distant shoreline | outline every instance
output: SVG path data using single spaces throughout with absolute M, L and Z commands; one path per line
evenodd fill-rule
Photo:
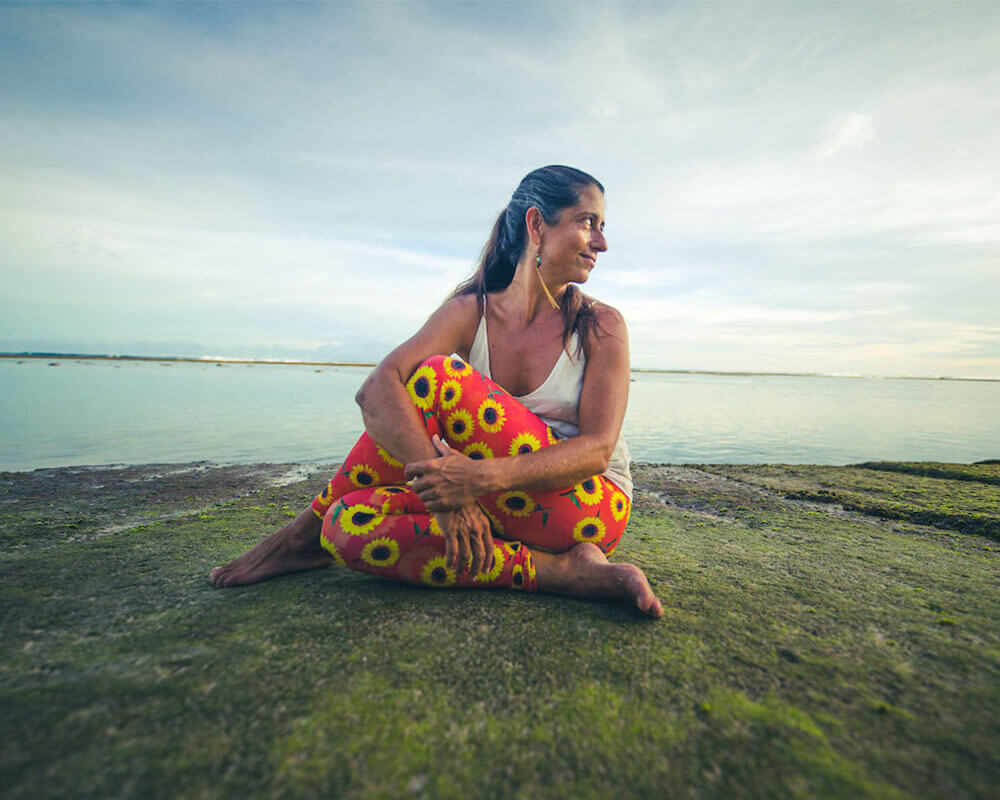
M 376 362 L 247 359 L 215 357 L 146 356 L 34 352 L 19 353 L 0 353 L 0 359 L 73 360 L 163 362 L 198 363 L 203 364 L 249 364 L 289 366 L 376 367 Z M 636 368 L 632 368 L 631 373 L 644 374 L 704 375 L 747 377 L 778 377 L 872 379 L 925 381 L 992 382 L 1000 382 L 1000 378 L 940 376 L 851 375 L 822 373 L 730 371 L 714 370 Z

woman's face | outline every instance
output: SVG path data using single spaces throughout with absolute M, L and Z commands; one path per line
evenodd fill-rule
M 607 250 L 607 243 L 603 233 L 605 208 L 604 195 L 597 187 L 591 184 L 580 190 L 578 203 L 563 210 L 557 224 L 550 226 L 543 222 L 540 249 L 542 268 L 547 282 L 560 283 L 570 282 L 581 283 L 585 282 L 596 263 L 598 253 Z

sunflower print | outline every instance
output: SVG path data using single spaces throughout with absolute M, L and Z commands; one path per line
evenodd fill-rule
M 522 432 L 515 437 L 509 449 L 509 455 L 512 457 L 517 455 L 531 453 L 541 448 L 541 444 L 535 436 L 527 432 Z
M 512 570 L 512 581 L 514 590 L 524 588 L 525 580 L 523 566 L 520 564 L 516 564 Z
M 604 537 L 606 530 L 604 523 L 598 517 L 585 517 L 575 524 L 573 532 L 573 538 L 580 542 L 591 542 L 596 543 L 601 541 Z
M 628 501 L 624 493 L 620 491 L 615 491 L 611 498 L 611 511 L 612 515 L 616 521 L 620 521 L 628 515 L 629 509 Z
M 554 432 L 551 427 L 546 427 L 546 434 L 549 444 L 552 445 L 558 444 L 560 440 L 559 439 Z
M 446 566 L 446 560 L 445 556 L 438 556 L 427 561 L 422 570 L 421 575 L 421 579 L 423 583 L 431 586 L 443 587 L 453 585 L 456 581 L 456 572 Z
M 374 567 L 389 567 L 396 563 L 400 555 L 400 549 L 397 541 L 389 537 L 380 537 L 370 541 L 362 548 L 361 557 L 364 562 Z
M 492 563 L 488 571 L 478 574 L 475 578 L 476 582 L 488 583 L 497 579 L 502 572 L 506 562 L 503 549 L 499 545 L 493 544 L 493 558 Z
M 603 488 L 599 480 L 596 477 L 587 479 L 573 487 L 577 498 L 583 503 L 587 505 L 596 505 L 600 503 L 603 497 Z
M 385 449 L 380 446 L 376 445 L 376 450 L 381 459 L 387 464 L 394 467 L 401 468 L 404 466 L 402 461 L 396 459 L 388 453 Z
M 362 536 L 369 534 L 377 525 L 384 521 L 384 516 L 376 509 L 365 504 L 357 504 L 343 509 L 338 518 L 343 530 L 351 535 Z
M 444 533 L 435 516 L 430 516 L 430 523 L 423 533 L 444 538 Z
M 498 497 L 496 503 L 500 511 L 516 517 L 525 517 L 532 513 L 537 507 L 536 503 L 528 493 L 521 491 L 510 491 L 502 494 Z
M 500 403 L 491 398 L 487 398 L 480 406 L 477 412 L 477 418 L 481 427 L 487 432 L 493 434 L 497 433 L 502 429 L 506 419 L 506 411 Z
M 518 553 L 521 547 L 521 543 L 518 541 L 506 541 L 502 543 L 505 550 L 509 555 L 514 556 Z
M 470 412 L 464 409 L 458 409 L 449 416 L 446 422 L 446 438 L 451 441 L 458 442 L 463 442 L 471 437 L 474 431 L 474 425 L 472 416 Z
M 421 366 L 415 372 L 407 384 L 407 390 L 414 404 L 419 408 L 426 411 L 434 407 L 437 389 L 437 377 L 433 368 L 429 366 Z
M 335 562 L 341 567 L 348 568 L 346 561 L 336 548 L 333 542 L 325 538 L 321 538 L 321 544 L 332 556 Z
M 440 404 L 441 408 L 445 410 L 451 409 L 460 401 L 462 394 L 462 388 L 459 382 L 454 379 L 446 380 L 442 385 Z
M 348 476 L 353 485 L 359 488 L 366 488 L 378 485 L 380 481 L 378 471 L 366 464 L 357 464 L 352 467 Z
M 480 442 L 473 442 L 463 449 L 463 454 L 474 460 L 490 459 L 495 458 L 492 449 L 484 443 Z
M 462 359 L 456 356 L 452 356 L 444 359 L 444 368 L 447 374 L 453 378 L 462 378 L 472 374 L 473 368 Z

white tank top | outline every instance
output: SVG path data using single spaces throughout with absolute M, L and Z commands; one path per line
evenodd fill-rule
M 563 349 L 555 365 L 543 383 L 529 394 L 515 398 L 540 418 L 561 438 L 570 438 L 578 435 L 578 422 L 579 402 L 586 364 L 586 357 L 582 348 L 577 349 L 578 336 L 575 331 L 571 336 L 567 347 Z M 631 502 L 633 487 L 630 471 L 630 455 L 623 437 L 620 433 L 604 476 L 621 489 Z M 469 364 L 483 375 L 491 379 L 486 318 L 482 315 L 470 352 Z

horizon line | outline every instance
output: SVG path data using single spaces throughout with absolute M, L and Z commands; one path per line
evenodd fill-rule
M 217 356 L 146 356 L 122 354 L 94 354 L 47 352 L 0 352 L 0 359 L 15 359 L 115 360 L 124 361 L 176 362 L 211 364 L 252 364 L 290 366 L 375 367 L 378 362 L 348 361 L 313 361 L 290 359 L 258 359 Z M 629 373 L 653 374 L 708 375 L 744 377 L 787 377 L 910 380 L 984 382 L 1000 382 L 1000 377 L 917 376 L 844 373 L 688 369 L 676 369 L 632 367 Z

